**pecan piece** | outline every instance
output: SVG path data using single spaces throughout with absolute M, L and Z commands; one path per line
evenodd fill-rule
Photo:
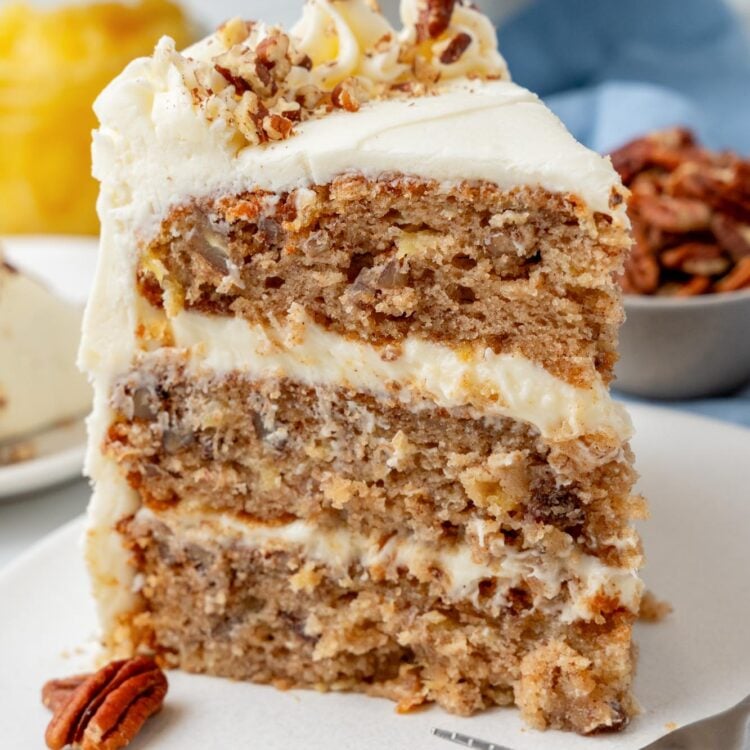
M 647 196 L 637 195 L 633 197 L 632 206 L 646 222 L 663 230 L 678 233 L 707 229 L 710 225 L 712 213 L 708 205 L 701 201 L 683 198 L 675 198 L 667 195 L 655 196 Z
M 730 273 L 716 283 L 714 288 L 718 292 L 724 292 L 737 291 L 741 289 L 750 288 L 750 257 L 746 257 L 741 259 Z
M 708 291 L 711 284 L 710 277 L 703 275 L 695 275 L 687 282 L 677 286 L 672 296 L 677 297 L 687 297 L 700 295 Z
M 331 94 L 331 101 L 334 107 L 345 110 L 349 112 L 355 112 L 359 110 L 360 106 L 360 102 L 357 96 L 356 86 L 353 81 L 348 79 L 338 84 L 333 90 Z
M 456 1 L 457 0 L 420 0 L 420 6 L 417 24 L 417 38 L 420 42 L 429 39 L 435 39 L 445 32 L 449 27 Z
M 718 275 L 727 271 L 731 263 L 723 254 L 721 248 L 714 244 L 708 243 L 688 242 L 666 251 L 661 254 L 660 261 L 665 268 L 672 269 L 678 269 L 691 275 L 706 276 Z
M 466 50 L 471 44 L 473 40 L 469 33 L 461 32 L 454 36 L 441 54 L 439 59 L 442 64 L 452 64 L 458 61 Z
M 60 750 L 67 746 L 83 750 L 117 750 L 127 745 L 137 734 L 149 716 L 161 709 L 168 685 L 165 675 L 151 658 L 138 657 L 131 659 L 112 662 L 93 674 L 82 677 L 82 681 L 72 690 L 67 701 L 60 700 L 45 735 L 47 746 L 52 750 Z M 52 701 L 62 680 L 48 683 L 42 692 Z
M 262 124 L 264 132 L 270 140 L 283 140 L 289 137 L 293 131 L 293 121 L 286 117 L 278 114 L 270 114 L 263 118 Z
M 744 257 L 750 256 L 750 224 L 744 224 L 736 221 L 730 217 L 722 214 L 717 214 L 712 219 L 711 228 L 718 243 L 730 256 L 733 260 L 737 262 Z

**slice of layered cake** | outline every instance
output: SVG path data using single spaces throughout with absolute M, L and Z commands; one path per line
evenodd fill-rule
M 640 546 L 630 521 L 644 510 L 633 496 L 629 420 L 608 394 L 622 309 L 615 278 L 629 244 L 623 189 L 609 162 L 579 145 L 534 95 L 510 82 L 490 22 L 467 4 L 404 0 L 400 32 L 364 0 L 310 0 L 293 31 L 235 20 L 182 54 L 163 39 L 152 58 L 135 61 L 100 97 L 94 150 L 103 241 L 96 288 L 87 313 L 82 360 L 96 387 L 88 469 L 95 482 L 88 538 L 88 558 L 109 653 L 156 652 L 168 666 L 288 687 L 352 690 L 393 698 L 403 710 L 430 701 L 461 714 L 515 702 L 531 724 L 590 732 L 623 727 L 633 713 L 631 627 L 640 600 Z
M 5 261 L 0 247 L 0 465 L 33 457 L 36 451 L 35 439 L 41 431 L 83 418 L 90 409 L 91 389 L 75 365 L 76 351 L 79 345 L 82 309 L 57 296 L 40 281 Z

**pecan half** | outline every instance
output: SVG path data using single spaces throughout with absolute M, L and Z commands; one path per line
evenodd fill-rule
M 625 291 L 631 293 L 650 294 L 656 291 L 659 285 L 659 266 L 655 257 L 648 253 L 639 253 L 634 251 L 628 264 L 625 270 L 625 276 L 624 283 L 626 287 Z
M 717 214 L 712 218 L 711 228 L 719 244 L 736 262 L 750 255 L 750 224 L 744 224 L 736 221 L 730 217 L 722 214 Z
M 715 288 L 717 292 L 724 292 L 737 291 L 741 289 L 750 288 L 750 257 L 740 260 L 732 271 L 722 279 L 716 283 Z
M 418 41 L 423 41 L 429 39 L 436 39 L 449 28 L 456 0 L 420 0 L 420 5 L 417 26 L 417 35 Z
M 664 268 L 677 269 L 692 275 L 709 276 L 721 274 L 728 270 L 731 264 L 729 260 L 723 256 L 722 249 L 717 245 L 708 243 L 688 242 L 663 252 L 659 258 Z
M 683 151 L 694 148 L 695 143 L 694 136 L 685 128 L 675 128 L 651 134 L 649 136 L 631 141 L 615 151 L 610 155 L 614 166 L 625 184 L 629 184 L 634 177 L 642 171 L 651 167 L 657 167 L 670 170 L 678 166 L 684 159 Z
M 680 233 L 705 229 L 710 226 L 711 218 L 711 210 L 706 204 L 698 200 L 682 199 L 664 195 L 660 196 L 651 196 L 635 195 L 633 202 L 633 209 L 639 213 L 643 219 L 654 226 L 669 232 Z
M 50 680 L 43 686 L 42 693 L 42 699 L 43 705 L 55 713 L 61 707 L 69 701 L 72 694 L 84 681 L 90 677 L 90 674 L 81 674 L 63 678 Z
M 676 297 L 688 297 L 700 295 L 706 292 L 711 285 L 711 281 L 709 277 L 696 275 L 691 278 L 688 282 L 677 286 L 673 294 Z
M 42 689 L 43 698 L 55 711 L 46 731 L 45 740 L 50 750 L 62 750 L 65 746 L 83 750 L 117 750 L 127 745 L 137 734 L 147 719 L 161 708 L 168 687 L 165 675 L 151 658 L 137 657 L 132 659 L 112 662 L 95 673 L 62 680 L 53 680 Z M 64 693 L 70 689 L 68 698 L 64 701 Z M 79 684 L 73 688 L 73 682 L 79 680 Z

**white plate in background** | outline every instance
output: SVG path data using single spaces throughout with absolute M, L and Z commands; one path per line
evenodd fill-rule
M 48 429 L 34 435 L 30 440 L 34 447 L 34 453 L 31 458 L 15 463 L 0 466 L 0 502 L 10 499 L 18 495 L 33 492 L 81 476 L 86 446 L 86 433 L 84 421 L 80 420 Z
M 750 431 L 722 423 L 662 409 L 633 405 L 637 466 L 643 477 L 639 487 L 649 499 L 653 517 L 642 526 L 647 560 L 644 575 L 647 586 L 674 606 L 674 613 L 659 624 L 640 624 L 635 628 L 640 657 L 635 691 L 644 711 L 623 734 L 582 737 L 554 731 L 539 733 L 523 727 L 516 709 L 495 709 L 470 718 L 452 716 L 435 707 L 403 716 L 396 715 L 392 702 L 358 695 L 296 691 L 281 692 L 269 687 L 169 672 L 170 689 L 164 709 L 150 721 L 128 750 L 188 750 L 258 748 L 265 750 L 337 750 L 345 747 L 360 750 L 449 750 L 453 746 L 430 735 L 433 725 L 468 734 L 518 750 L 637 750 L 675 727 L 729 708 L 750 692 L 750 651 L 747 640 L 750 609 L 750 493 L 747 475 Z M 0 625 L 0 723 L 4 725 L 1 747 L 16 750 L 39 747 L 50 715 L 41 705 L 39 691 L 45 680 L 91 669 L 97 624 L 79 544 L 84 529 L 80 519 L 57 531 L 0 573 L 0 602 L 4 603 Z
M 96 264 L 98 239 L 94 237 L 50 236 L 13 236 L 0 238 L 0 244 L 8 261 L 22 271 L 39 279 L 63 299 L 83 307 L 92 287 Z M 34 449 L 33 457 L 18 463 L 0 466 L 0 500 L 52 486 L 81 475 L 85 448 L 85 429 L 82 420 L 47 429 L 28 438 L 21 439 L 19 443 L 32 442 Z

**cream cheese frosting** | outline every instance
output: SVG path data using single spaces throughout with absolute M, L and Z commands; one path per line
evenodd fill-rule
M 171 59 L 168 43 L 161 42 L 153 59 L 136 60 L 100 96 L 95 106 L 101 125 L 94 137 L 94 174 L 102 183 L 102 208 L 131 213 L 133 227 L 148 236 L 172 207 L 192 197 L 239 193 L 251 186 L 276 193 L 326 183 L 342 173 L 360 173 L 369 177 L 395 172 L 445 182 L 483 179 L 505 189 L 526 185 L 577 196 L 593 210 L 608 213 L 626 223 L 625 208 L 610 209 L 610 193 L 621 185 L 609 161 L 577 143 L 555 116 L 530 92 L 508 81 L 456 81 L 431 96 L 371 101 L 356 113 L 338 112 L 299 124 L 293 137 L 258 147 L 239 147 L 232 126 L 218 118 L 211 123 L 193 104 L 191 94 Z
M 612 433 L 622 442 L 631 435 L 631 423 L 623 407 L 611 399 L 605 385 L 598 380 L 590 387 L 576 387 L 552 375 L 541 366 L 517 354 L 498 354 L 487 348 L 454 348 L 412 336 L 405 338 L 396 359 L 386 358 L 383 351 L 374 346 L 333 333 L 314 323 L 299 306 L 295 306 L 286 323 L 273 326 L 251 324 L 240 318 L 225 318 L 186 311 L 179 312 L 171 321 L 172 336 L 176 347 L 189 349 L 193 366 L 219 375 L 239 371 L 255 379 L 281 377 L 316 385 L 338 386 L 378 394 L 388 394 L 417 407 L 422 400 L 442 407 L 473 406 L 488 415 L 508 417 L 534 424 L 544 438 L 557 441 L 573 439 L 585 434 Z
M 402 0 L 400 7 L 402 30 L 398 33 L 380 12 L 365 0 L 311 0 L 303 6 L 302 17 L 289 33 L 299 49 L 309 55 L 313 62 L 311 80 L 325 88 L 330 88 L 349 76 L 360 76 L 373 82 L 391 83 L 407 73 L 410 67 L 402 61 L 404 47 L 418 44 L 419 0 Z M 454 8 L 449 27 L 430 47 L 430 61 L 443 81 L 470 75 L 508 78 L 507 65 L 498 52 L 495 29 L 487 17 L 472 7 L 459 4 Z M 472 41 L 457 62 L 446 64 L 439 59 L 457 34 L 467 34 Z

